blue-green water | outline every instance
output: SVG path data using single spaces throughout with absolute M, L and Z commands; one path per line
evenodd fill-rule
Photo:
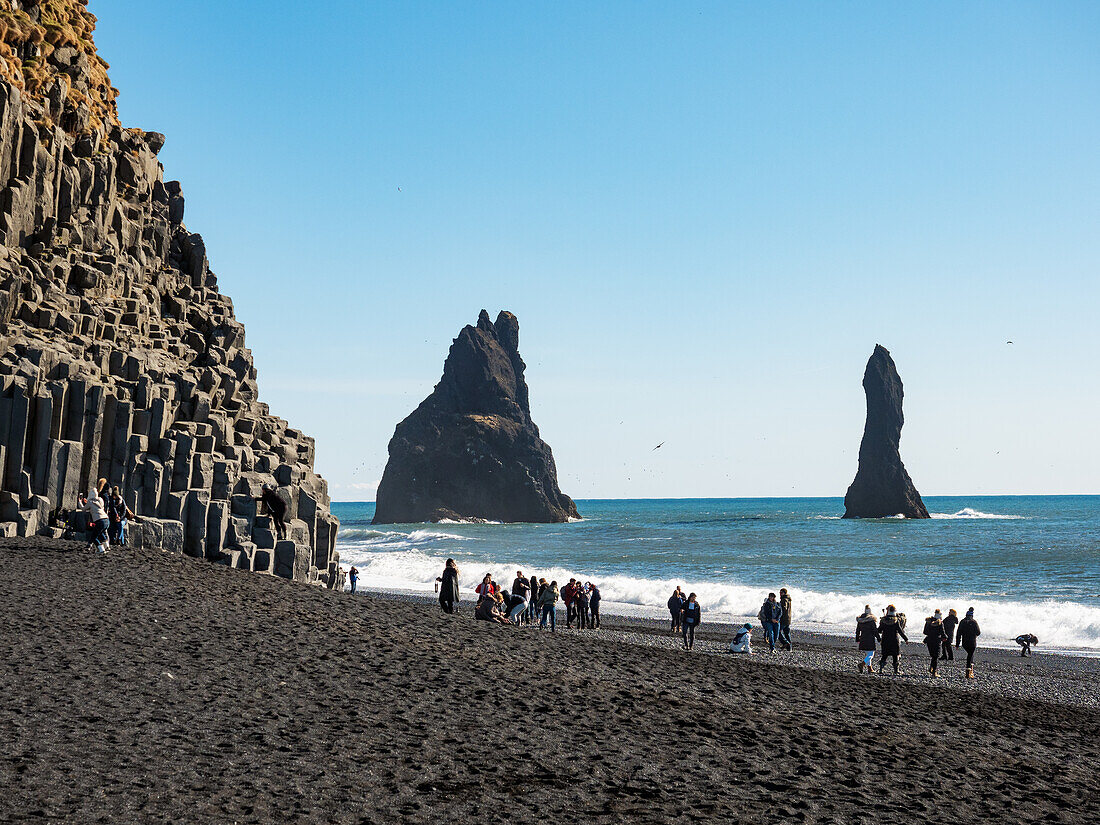
M 373 503 L 337 503 L 332 506 L 342 523 L 338 545 L 344 563 L 358 566 L 365 586 L 431 591 L 447 556 L 459 563 L 464 594 L 487 572 L 508 583 L 518 569 L 563 582 L 574 576 L 599 583 L 607 611 L 660 613 L 675 583 L 696 591 L 707 612 L 731 618 L 754 615 L 767 592 L 785 585 L 795 597 L 795 621 L 809 629 L 847 632 L 866 603 L 879 610 L 892 602 L 913 618 L 935 609 L 975 607 L 987 643 L 1004 643 L 1025 630 L 1039 636 L 1045 648 L 1100 651 L 1100 496 L 926 497 L 933 520 L 841 520 L 841 499 L 594 500 L 577 502 L 584 521 L 561 525 L 435 524 L 371 526 Z

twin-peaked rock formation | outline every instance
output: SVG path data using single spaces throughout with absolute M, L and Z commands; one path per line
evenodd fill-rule
M 338 522 L 330 513 L 326 482 L 313 472 L 314 442 L 259 403 L 255 368 L 230 299 L 220 293 L 201 237 L 183 226 L 184 201 L 178 182 L 164 182 L 157 156 L 165 137 L 119 126 L 112 89 L 90 37 L 94 21 L 80 0 L 0 2 L 0 322 L 0 536 L 59 532 L 58 512 L 77 507 L 77 494 L 102 476 L 121 487 L 140 521 L 130 526 L 133 540 L 220 561 L 241 568 L 337 586 L 341 578 L 334 549 Z M 258 514 L 255 500 L 265 483 L 275 485 L 288 507 L 289 538 L 277 542 L 269 518 Z
M 494 324 L 482 309 L 476 326 L 465 326 L 451 346 L 440 382 L 420 406 L 398 425 L 389 445 L 389 459 L 377 493 L 375 523 L 412 523 L 445 519 L 511 522 L 562 522 L 579 517 L 574 502 L 559 490 L 553 456 L 531 418 L 523 362 L 518 352 L 519 326 L 515 315 L 502 311 Z
M 867 415 L 864 433 L 860 448 L 857 474 L 845 497 L 845 518 L 885 518 L 901 515 L 907 518 L 930 518 L 928 513 L 902 462 L 899 450 L 901 430 L 904 422 L 902 407 L 904 394 L 902 382 L 889 352 L 877 344 L 865 370 L 863 381 L 867 404 Z

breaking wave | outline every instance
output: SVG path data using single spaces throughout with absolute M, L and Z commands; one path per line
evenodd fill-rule
M 970 508 L 964 508 L 952 514 L 938 513 L 930 513 L 931 519 L 979 519 L 1002 520 L 1021 520 L 1027 518 L 1019 515 L 996 514 L 986 513 Z

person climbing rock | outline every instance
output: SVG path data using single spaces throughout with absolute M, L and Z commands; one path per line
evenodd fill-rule
M 276 538 L 283 541 L 286 537 L 287 531 L 285 520 L 287 509 L 287 504 L 278 493 L 277 488 L 271 484 L 263 484 L 261 496 L 253 498 L 254 500 L 263 504 L 266 512 L 270 517 L 275 528 Z

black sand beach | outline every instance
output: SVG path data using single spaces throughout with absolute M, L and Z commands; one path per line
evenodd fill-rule
M 704 654 L 722 647 L 726 630 L 703 627 L 697 652 L 686 655 L 640 624 L 616 621 L 599 635 L 524 631 L 489 626 L 406 600 L 341 594 L 152 551 L 119 550 L 94 559 L 77 544 L 33 539 L 0 541 L 0 593 L 4 630 L 0 640 L 0 729 L 5 746 L 0 765 L 0 822 L 597 822 L 1080 822 L 1100 822 L 1100 711 L 1065 700 L 1096 695 L 1097 669 L 1047 657 L 1022 662 L 1000 653 L 988 658 L 988 688 L 837 672 L 827 662 L 841 656 L 828 640 L 808 641 L 803 667 L 776 667 L 772 658 Z M 1002 686 L 1018 678 L 1042 694 L 1046 683 L 1057 702 L 1011 696 Z

